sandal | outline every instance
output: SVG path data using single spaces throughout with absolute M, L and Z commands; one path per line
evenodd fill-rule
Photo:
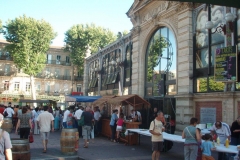
M 46 153 L 48 151 L 44 150 L 43 151 L 42 153 Z
M 88 148 L 88 146 L 84 146 L 83 148 Z

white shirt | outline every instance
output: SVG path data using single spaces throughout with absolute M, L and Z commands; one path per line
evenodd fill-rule
M 218 130 L 215 126 L 215 122 L 213 125 L 211 129 L 211 130 L 216 132 L 220 140 L 221 145 L 222 144 L 225 144 L 225 142 L 227 138 L 227 137 L 231 135 L 231 131 L 230 130 L 229 125 L 223 122 L 220 123 L 222 123 L 222 127 L 219 129 Z
M 7 107 L 4 111 L 3 113 L 6 112 L 8 113 L 8 116 L 7 117 L 11 118 L 13 116 L 14 112 L 14 111 L 11 107 Z
M 63 121 L 64 122 L 68 121 L 67 120 L 68 113 L 69 114 L 71 113 L 69 112 L 71 111 L 67 110 L 64 112 Z
M 79 109 L 75 112 L 74 116 L 76 119 L 80 119 L 83 112 L 81 109 Z
M 40 132 L 49 132 L 51 129 L 51 123 L 54 119 L 53 115 L 47 111 L 44 111 L 44 112 L 40 114 L 37 118 L 37 120 L 39 123 L 40 128 Z
M 136 112 L 137 112 L 138 117 L 138 121 L 140 121 L 141 115 L 142 114 L 138 111 L 134 111 L 135 112 L 131 113 L 131 116 L 134 120 L 135 116 Z
M 101 116 L 100 112 L 99 111 L 95 111 L 94 114 L 94 118 L 95 120 L 99 120 Z

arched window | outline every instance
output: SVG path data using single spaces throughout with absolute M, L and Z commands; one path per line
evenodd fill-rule
M 146 81 L 145 88 L 145 97 L 163 97 L 166 95 L 172 95 L 176 94 L 176 41 L 174 35 L 171 30 L 170 30 L 166 27 L 162 27 L 157 30 L 154 33 L 150 39 L 147 49 L 146 54 L 146 77 L 145 83 Z
M 103 57 L 102 64 L 102 75 L 101 88 L 102 90 L 113 89 L 118 88 L 118 84 L 117 84 L 119 80 L 119 76 L 120 68 L 117 64 L 117 58 L 118 60 L 121 56 L 121 50 L 119 49 L 117 49 L 107 54 Z
M 89 83 L 88 87 L 90 90 L 88 91 L 95 91 L 97 89 L 98 85 L 98 74 L 97 72 L 99 68 L 99 60 L 94 60 L 96 61 L 91 62 L 89 68 L 89 75 L 88 73 L 89 78 L 87 79 L 89 79 Z
M 126 49 L 125 61 L 124 64 L 125 62 L 124 69 L 124 87 L 131 86 L 131 79 L 132 63 L 132 44 L 129 44 Z

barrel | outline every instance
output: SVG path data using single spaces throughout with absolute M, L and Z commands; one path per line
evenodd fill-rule
M 21 139 L 13 138 L 11 139 L 12 147 L 12 154 L 13 160 L 30 160 L 31 155 L 30 154 L 30 148 L 29 144 L 28 139 Z
M 78 145 L 79 141 L 78 143 L 79 138 L 78 131 L 76 128 L 64 128 L 66 129 L 62 129 L 60 141 L 61 149 L 62 154 L 67 155 L 73 155 L 77 154 Z
M 13 127 L 12 122 L 12 118 L 6 118 L 8 117 L 4 118 L 4 121 L 1 128 L 9 133 L 11 133 Z

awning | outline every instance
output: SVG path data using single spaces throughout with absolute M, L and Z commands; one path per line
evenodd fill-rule
M 116 96 L 117 97 L 108 100 L 108 103 L 114 105 L 128 105 L 128 104 L 134 107 L 135 109 L 135 107 L 139 107 L 144 105 L 149 107 L 150 105 L 151 104 L 139 96 L 134 94 L 132 95 Z
M 110 98 L 118 97 L 114 95 L 115 96 L 111 95 L 113 96 L 103 96 L 97 100 L 92 103 L 93 106 L 99 106 L 103 104 L 108 102 L 108 100 L 112 99 Z
M 186 2 L 201 3 L 216 5 L 225 6 L 231 7 L 240 8 L 240 5 L 239 0 L 165 0 L 168 1 L 173 1 Z
M 65 101 L 68 102 L 93 102 L 102 97 L 100 96 L 72 96 L 68 95 L 70 96 L 65 96 Z
M 20 99 L 19 102 L 24 103 L 49 103 L 53 101 L 51 100 L 34 100 L 24 99 Z

